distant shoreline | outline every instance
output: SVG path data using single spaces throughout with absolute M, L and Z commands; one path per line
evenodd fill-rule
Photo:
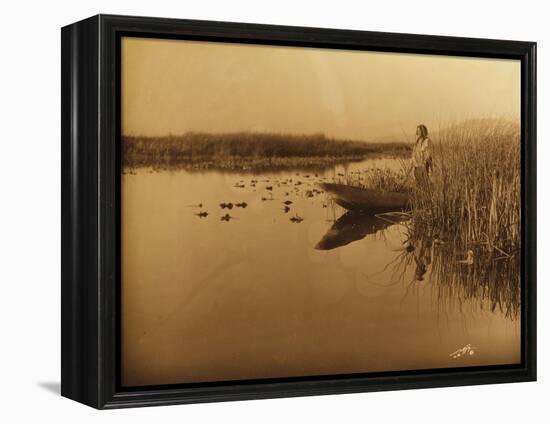
M 339 164 L 363 160 L 370 157 L 404 157 L 410 154 L 412 146 L 406 143 L 370 143 L 358 141 L 329 138 L 323 135 L 291 135 L 264 133 L 234 133 L 226 134 L 189 133 L 179 136 L 152 137 L 122 136 L 122 163 L 124 168 L 150 167 L 154 169 L 179 168 L 194 170 L 220 169 L 227 170 L 257 170 L 261 169 L 322 168 Z

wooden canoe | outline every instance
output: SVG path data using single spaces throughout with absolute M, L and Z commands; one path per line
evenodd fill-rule
M 337 204 L 348 210 L 359 211 L 365 211 L 373 213 L 380 212 L 398 211 L 407 210 L 409 207 L 409 196 L 407 193 L 391 192 L 384 192 L 376 190 L 359 188 L 343 184 L 329 183 L 321 183 L 321 187 L 330 195 Z

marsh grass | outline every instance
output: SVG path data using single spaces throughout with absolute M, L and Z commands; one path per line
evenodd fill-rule
M 486 123 L 482 121 L 453 127 L 440 131 L 434 143 L 434 165 L 433 174 L 426 185 L 418 184 L 413 185 L 411 201 L 413 207 L 411 213 L 415 231 L 437 235 L 454 245 L 465 247 L 470 246 L 473 250 L 481 248 L 496 255 L 511 257 L 520 250 L 520 214 L 521 204 L 520 181 L 520 140 L 519 128 L 515 125 L 502 121 Z
M 333 139 L 322 134 L 310 135 L 290 135 L 270 133 L 258 133 L 244 132 L 242 133 L 212 134 L 208 133 L 189 133 L 179 136 L 153 137 L 125 136 L 122 140 L 122 155 L 124 168 L 149 167 L 155 168 L 176 167 L 192 169 L 246 169 L 308 167 L 318 167 L 360 160 L 368 156 L 384 155 L 395 156 L 407 156 L 410 151 L 410 146 L 404 143 L 368 143 L 360 141 Z
M 462 247 L 471 246 L 482 247 L 501 256 L 511 256 L 519 250 L 520 242 L 520 136 L 518 126 L 506 121 L 474 121 L 464 124 L 451 126 L 438 132 L 432 139 L 434 169 L 426 183 L 417 182 L 410 168 L 410 161 L 401 160 L 401 170 L 395 171 L 387 169 L 370 169 L 362 172 L 344 175 L 339 182 L 361 187 L 389 191 L 411 192 L 411 230 L 419 235 L 430 234 Z
M 362 188 L 366 188 L 375 189 L 380 191 L 399 192 L 404 192 L 411 191 L 413 187 L 411 180 L 408 176 L 409 161 L 400 157 L 400 170 L 393 170 L 386 168 L 369 168 L 361 172 L 345 173 L 342 177 L 337 178 L 336 182 Z
M 444 243 L 434 258 L 432 272 L 440 283 L 438 287 L 439 293 L 460 291 L 461 296 L 444 296 L 449 299 L 475 298 L 490 305 L 491 310 L 498 309 L 507 316 L 513 318 L 517 317 L 520 309 L 520 248 L 521 244 L 520 223 L 521 201 L 520 166 L 520 135 L 518 126 L 504 121 L 481 121 L 457 126 L 440 131 L 434 145 L 434 167 L 433 174 L 426 185 L 415 185 L 411 193 L 412 208 L 408 231 L 412 240 L 429 238 Z M 468 265 L 463 262 L 468 251 L 473 254 L 473 264 Z

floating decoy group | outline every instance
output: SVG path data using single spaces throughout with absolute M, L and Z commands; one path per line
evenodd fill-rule
M 232 187 L 243 189 L 248 186 L 253 191 L 264 191 L 260 198 L 261 202 L 273 201 L 277 199 L 275 193 L 277 188 L 286 188 L 279 193 L 287 199 L 281 202 L 283 213 L 287 214 L 293 210 L 293 214 L 289 219 L 291 223 L 300 223 L 304 221 L 304 217 L 300 216 L 296 210 L 297 205 L 295 200 L 290 200 L 288 196 L 299 196 L 306 199 L 314 198 L 324 192 L 315 186 L 316 183 L 326 180 L 326 176 L 320 176 L 317 173 L 313 174 L 296 172 L 292 178 L 259 178 L 243 179 L 232 182 Z M 219 207 L 223 210 L 227 210 L 231 211 L 235 208 L 245 209 L 250 205 L 244 201 L 226 201 L 219 203 Z M 203 209 L 204 205 L 202 202 L 186 206 L 201 209 L 198 211 L 193 214 L 202 219 L 208 217 L 212 214 Z M 227 222 L 239 218 L 228 213 L 225 213 L 220 216 L 220 221 Z M 321 205 L 325 209 L 327 206 L 327 202 L 322 200 Z M 339 173 L 340 176 L 344 175 Z

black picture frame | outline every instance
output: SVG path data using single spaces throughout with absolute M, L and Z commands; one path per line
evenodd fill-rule
M 536 42 L 526 42 L 265 25 L 105 15 L 98 15 L 62 28 L 61 94 L 62 196 L 62 279 L 61 284 L 62 308 L 61 395 L 98 409 L 344 393 L 532 381 L 536 380 Z M 120 357 L 120 294 L 119 290 L 120 228 L 120 38 L 124 35 L 276 45 L 495 58 L 513 58 L 521 61 L 522 243 L 522 307 L 521 314 L 522 362 L 516 366 L 495 366 L 277 379 L 162 386 L 122 389 L 119 383 Z

